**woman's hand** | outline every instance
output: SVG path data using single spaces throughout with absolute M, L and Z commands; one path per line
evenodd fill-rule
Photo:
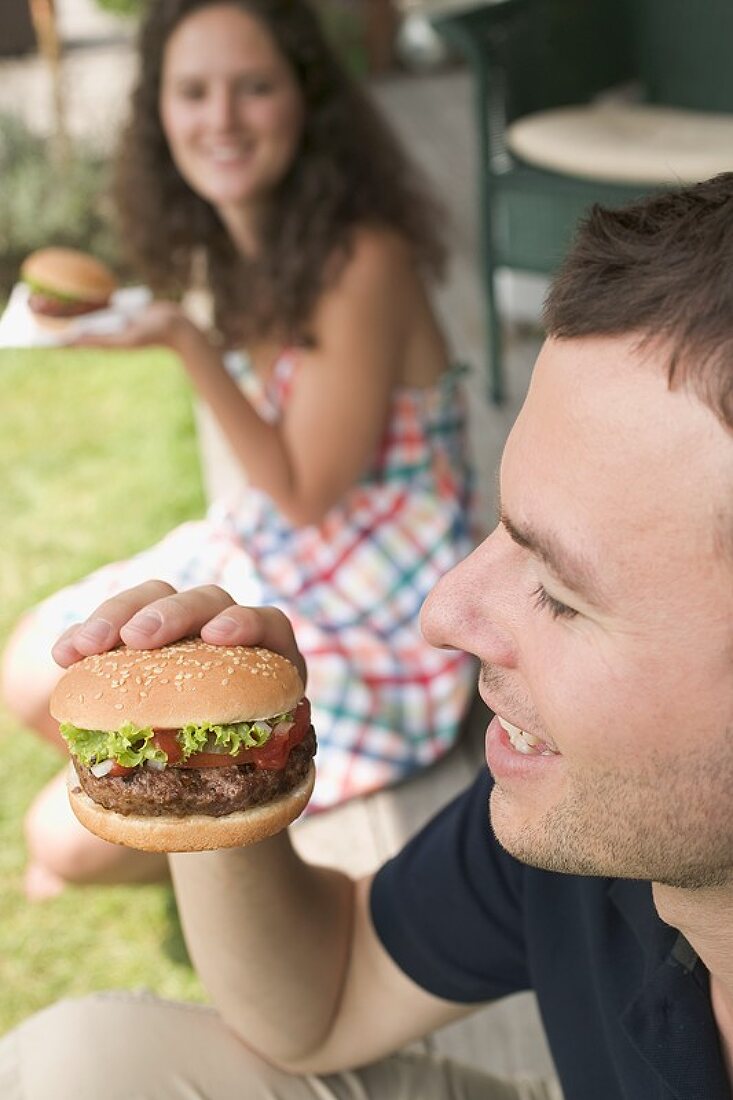
M 181 308 L 177 303 L 162 300 L 155 300 L 129 317 L 128 323 L 118 332 L 106 334 L 91 331 L 87 333 L 82 332 L 67 341 L 68 346 L 82 347 L 135 348 L 162 346 L 176 351 L 180 340 L 185 333 L 196 332 L 203 341 L 204 336 L 186 316 Z
M 104 602 L 82 623 L 75 624 L 66 630 L 53 646 L 52 655 L 59 665 L 66 667 L 85 656 L 108 651 L 123 643 L 135 649 L 153 649 L 199 633 L 205 641 L 215 645 L 258 645 L 282 654 L 294 663 L 305 683 L 305 663 L 297 647 L 290 623 L 284 614 L 275 608 L 248 608 L 239 605 L 222 589 L 212 584 L 179 592 L 164 581 L 152 580 L 127 590 Z

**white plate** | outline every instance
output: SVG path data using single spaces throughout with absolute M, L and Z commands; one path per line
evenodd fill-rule
M 30 290 L 26 284 L 18 283 L 13 288 L 5 310 L 0 318 L 0 347 L 44 347 L 63 346 L 72 335 L 84 333 L 112 334 L 122 331 L 132 317 L 152 300 L 151 290 L 144 286 L 122 287 L 111 296 L 110 307 L 76 319 L 61 332 L 46 331 L 37 324 L 28 306 Z

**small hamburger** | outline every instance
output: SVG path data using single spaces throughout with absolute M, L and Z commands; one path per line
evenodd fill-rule
M 119 287 L 116 278 L 107 266 L 88 254 L 74 249 L 53 247 L 39 250 L 28 256 L 21 267 L 21 279 L 30 289 L 28 305 L 34 319 L 41 328 L 60 332 L 73 320 L 108 307 L 112 293 Z
M 135 650 L 124 647 L 80 660 L 64 673 L 51 696 L 50 709 L 72 754 L 68 795 L 75 815 L 92 832 L 106 840 L 148 851 L 195 851 L 246 845 L 278 832 L 301 813 L 313 790 L 316 743 L 302 682 L 296 669 L 286 658 L 259 647 L 215 646 L 195 638 L 153 650 Z

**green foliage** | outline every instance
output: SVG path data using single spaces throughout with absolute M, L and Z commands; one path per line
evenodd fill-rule
M 0 648 L 20 613 L 46 595 L 105 562 L 127 556 L 157 540 L 174 525 L 202 514 L 204 506 L 188 383 L 178 363 L 163 351 L 124 353 L 60 350 L 13 351 L 0 349 L 3 425 L 0 441 Z M 62 766 L 61 754 L 21 729 L 0 705 L 0 938 L 0 1033 L 56 998 L 107 988 L 147 988 L 167 998 L 202 999 L 202 990 L 187 961 L 170 889 L 164 886 L 70 889 L 57 899 L 30 906 L 21 892 L 25 859 L 21 820 L 33 796 Z
M 144 8 L 145 0 L 96 0 L 97 6 L 103 10 L 116 14 L 127 16 L 136 16 L 140 14 Z
M 327 37 L 346 68 L 356 77 L 364 76 L 367 69 L 363 24 L 363 9 L 370 0 L 311 0 L 320 17 Z M 144 12 L 146 4 L 151 0 L 95 0 L 98 7 L 111 13 L 132 17 L 139 17 Z
M 344 66 L 353 78 L 363 78 L 367 72 L 367 60 L 364 37 L 364 11 L 366 4 L 357 0 L 315 0 L 314 5 L 318 12 L 325 35 Z
M 113 264 L 117 264 L 117 251 L 104 198 L 108 177 L 108 165 L 105 159 L 82 145 L 74 148 L 68 164 L 63 170 L 50 167 L 48 142 L 31 133 L 18 118 L 0 114 L 0 297 L 6 294 L 16 279 L 19 265 L 28 253 L 50 244 L 82 248 Z

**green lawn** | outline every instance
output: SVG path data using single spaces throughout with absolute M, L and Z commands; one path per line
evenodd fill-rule
M 150 543 L 182 520 L 202 514 L 203 502 L 188 384 L 177 362 L 162 352 L 127 354 L 62 351 L 0 351 L 0 646 L 23 608 L 103 562 L 126 556 Z M 25 902 L 21 889 L 24 854 L 20 821 L 35 791 L 62 765 L 58 754 L 21 729 L 0 709 L 0 1032 L 57 997 L 105 988 L 148 988 L 163 996 L 200 999 L 203 994 L 186 958 L 170 889 L 161 887 L 71 889 L 58 899 L 34 905 Z

